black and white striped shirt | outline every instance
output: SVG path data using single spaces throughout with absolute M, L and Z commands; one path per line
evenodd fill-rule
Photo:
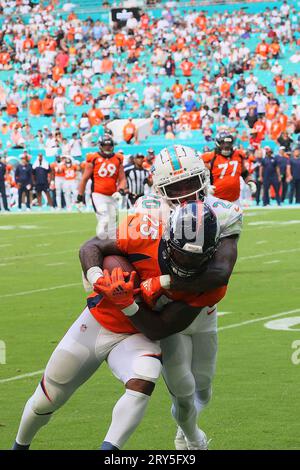
M 144 195 L 144 191 L 145 181 L 149 176 L 150 175 L 149 171 L 148 171 L 143 168 L 139 168 L 132 164 L 125 166 L 124 170 L 126 176 L 129 193 L 130 194 L 141 196 Z

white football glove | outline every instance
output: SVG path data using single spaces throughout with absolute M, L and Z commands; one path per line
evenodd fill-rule
M 257 186 L 255 182 L 254 181 L 250 181 L 247 183 L 250 189 L 252 197 L 257 191 Z
M 214 195 L 216 187 L 213 185 L 209 185 L 207 191 L 209 196 L 210 195 Z
M 93 289 L 91 284 L 90 283 L 86 278 L 83 272 L 82 273 L 82 281 L 84 289 L 87 292 L 92 292 Z
M 123 198 L 123 196 L 119 193 L 121 192 L 116 191 L 118 192 L 116 192 L 113 194 L 112 195 L 113 199 L 118 203 L 116 204 L 120 204 L 122 202 Z

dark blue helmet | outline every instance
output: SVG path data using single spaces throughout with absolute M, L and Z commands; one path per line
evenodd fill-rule
M 235 138 L 231 133 L 226 131 L 223 131 L 217 134 L 215 141 L 215 148 L 216 152 L 222 155 L 222 156 L 230 158 L 232 155 L 234 151 L 234 144 Z
M 208 261 L 212 258 L 216 251 L 218 245 L 220 228 L 216 215 L 213 211 L 207 204 L 200 201 L 191 201 L 177 207 L 171 215 L 168 225 L 164 233 L 163 240 L 163 255 L 169 267 L 172 274 L 181 277 L 193 277 L 202 272 L 206 267 Z
M 98 141 L 99 148 L 99 152 L 103 158 L 111 158 L 114 154 L 114 142 L 112 137 L 108 134 L 104 134 L 104 135 L 100 137 Z

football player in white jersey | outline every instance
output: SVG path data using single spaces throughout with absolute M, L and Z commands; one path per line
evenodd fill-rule
M 173 209 L 182 207 L 182 203 L 201 199 L 217 219 L 220 230 L 218 236 L 220 240 L 216 253 L 204 270 L 198 267 L 192 269 L 176 264 L 169 257 L 170 273 L 148 279 L 141 283 L 141 289 L 144 299 L 153 310 L 157 310 L 172 302 L 170 298 L 171 292 L 181 292 L 200 295 L 227 285 L 237 258 L 237 243 L 242 224 L 242 212 L 240 208 L 232 204 L 209 195 L 209 175 L 200 155 L 192 148 L 175 145 L 162 151 L 156 158 L 153 170 L 155 188 L 160 195 L 150 195 L 140 198 L 135 205 L 136 213 L 145 215 L 145 221 L 161 219 L 166 220 Z M 217 345 L 217 311 L 215 302 L 208 302 L 205 309 L 197 311 L 196 317 L 192 318 L 188 327 L 176 330 L 181 333 L 175 334 L 161 330 L 156 339 L 160 338 L 164 356 L 163 361 L 164 377 L 172 396 L 173 404 L 172 413 L 179 426 L 175 442 L 176 449 L 207 449 L 207 440 L 204 432 L 197 427 L 198 415 L 211 399 L 212 380 L 215 372 Z M 127 256 L 126 248 L 123 250 L 111 240 L 100 240 L 96 238 L 87 242 L 83 247 L 82 267 L 85 272 L 93 266 L 97 267 L 103 256 L 116 254 Z M 149 323 L 146 328 L 141 310 L 130 319 L 139 330 L 149 337 Z M 141 256 L 141 243 L 135 251 L 134 257 Z M 187 253 L 185 249 L 182 253 L 182 264 L 186 263 Z M 141 276 L 141 263 L 133 263 Z M 110 432 L 119 424 L 112 422 Z M 188 304 L 184 316 L 188 317 Z M 150 257 L 156 257 L 154 251 Z M 156 317 L 151 322 L 155 323 Z
M 194 429 L 193 423 L 197 423 L 199 415 L 210 400 L 212 393 L 212 382 L 215 371 L 217 352 L 217 306 L 210 308 L 208 316 L 201 315 L 185 330 L 160 341 L 163 355 L 163 375 L 173 400 L 172 413 L 179 426 L 175 440 L 175 446 L 177 450 L 190 449 L 207 449 L 207 439 L 205 433 L 199 429 L 198 437 L 187 439 L 182 430 L 189 421 L 188 429 Z M 217 198 L 209 194 L 210 190 L 210 180 L 209 173 L 199 153 L 190 147 L 175 145 L 164 149 L 157 155 L 152 170 L 154 188 L 161 198 L 161 213 L 165 214 L 177 205 L 192 200 L 199 199 L 206 203 L 216 214 L 220 227 L 220 245 L 217 251 L 230 254 L 233 258 L 237 256 L 237 243 L 242 227 L 242 211 L 237 205 Z M 161 293 L 160 280 L 156 278 L 142 285 L 143 297 L 151 305 L 158 301 Z M 189 282 L 189 276 L 184 277 L 177 283 L 179 288 L 191 293 L 199 288 L 199 283 L 204 292 L 209 286 L 210 276 L 206 280 L 203 272 L 201 283 Z M 138 200 L 135 207 L 138 212 L 152 206 L 146 203 L 147 195 Z M 217 282 L 217 277 L 220 276 L 220 284 L 227 283 L 229 279 L 222 279 L 222 272 L 216 272 L 215 287 Z M 173 290 L 177 286 L 173 282 Z

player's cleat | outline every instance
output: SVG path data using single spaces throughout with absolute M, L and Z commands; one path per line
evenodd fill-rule
M 120 449 L 109 442 L 107 441 L 103 441 L 103 442 L 99 450 L 120 450 Z
M 198 428 L 199 433 L 199 437 L 197 441 L 190 441 L 186 440 L 187 444 L 187 449 L 190 450 L 208 450 L 208 443 L 206 435 L 202 430 Z
M 179 427 L 178 427 L 174 442 L 176 451 L 177 450 L 188 450 L 187 442 L 185 438 L 185 436 L 181 428 Z
M 24 445 L 18 444 L 15 440 L 15 442 L 11 450 L 29 450 L 30 445 Z

